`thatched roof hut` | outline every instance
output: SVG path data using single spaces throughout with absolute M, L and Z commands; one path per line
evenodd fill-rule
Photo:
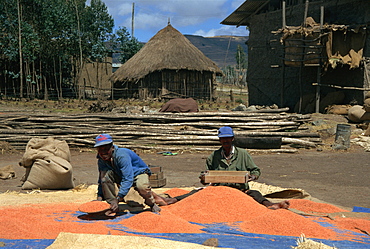
M 161 97 L 171 94 L 175 97 L 187 97 L 209 99 L 213 97 L 213 92 L 216 74 L 221 75 L 222 71 L 217 66 L 214 62 L 207 57 L 184 36 L 169 24 L 161 30 L 146 43 L 142 49 L 129 60 L 120 67 L 116 72 L 112 74 L 111 79 L 114 85 L 116 97 L 134 97 L 138 98 Z

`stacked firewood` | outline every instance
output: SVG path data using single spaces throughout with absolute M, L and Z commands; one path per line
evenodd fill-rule
M 137 114 L 115 113 L 93 113 L 64 115 L 60 114 L 39 114 L 4 113 L 0 115 L 0 130 L 2 135 L 0 141 L 8 142 L 13 147 L 19 150 L 24 150 L 28 141 L 33 137 L 44 138 L 51 136 L 56 139 L 65 140 L 71 148 L 92 148 L 94 144 L 94 138 L 101 133 L 108 133 L 114 138 L 115 144 L 133 149 L 160 151 L 209 151 L 220 147 L 217 135 L 217 129 L 223 126 L 231 126 L 234 130 L 236 136 L 257 137 L 281 137 L 282 147 L 273 151 L 294 152 L 300 147 L 316 147 L 321 141 L 319 134 L 310 132 L 304 124 L 310 121 L 310 115 L 287 113 L 285 109 L 277 109 L 254 112 L 207 112 L 185 113 L 143 113 Z

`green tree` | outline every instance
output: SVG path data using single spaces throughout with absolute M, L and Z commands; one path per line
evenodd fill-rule
M 0 6 L 0 30 L 1 28 L 0 37 L 0 73 L 2 84 L 0 85 L 0 89 L 5 96 L 9 94 L 8 90 L 13 89 L 13 94 L 16 95 L 15 85 L 11 86 L 14 82 L 18 81 L 19 75 L 19 67 L 17 62 L 18 58 L 18 37 L 17 32 L 18 28 L 17 11 L 17 4 L 15 0 L 4 0 Z
M 0 87 L 1 92 L 9 93 L 8 89 L 13 89 L 13 95 L 23 97 L 22 90 L 26 90 L 26 97 L 43 97 L 47 99 L 50 91 L 57 94 L 58 98 L 63 97 L 62 93 L 65 86 L 76 87 L 77 80 L 83 61 L 88 59 L 100 60 L 106 56 L 108 52 L 104 43 L 110 38 L 114 24 L 112 18 L 108 13 L 107 8 L 101 0 L 92 0 L 90 6 L 85 5 L 85 0 L 3 0 L 0 6 L 0 59 L 0 82 L 4 82 Z
M 238 43 L 237 50 L 237 51 L 235 55 L 236 60 L 237 64 L 237 68 L 240 69 L 247 69 L 247 57 L 242 46 L 239 44 Z
M 113 42 L 115 45 L 114 49 L 119 51 L 120 55 L 120 61 L 121 63 L 125 63 L 127 61 L 139 51 L 143 46 L 143 44 L 141 43 L 135 38 L 130 35 L 126 27 L 119 27 L 119 28 L 116 32 L 113 39 Z
M 108 55 L 108 50 L 105 45 L 106 41 L 110 40 L 113 31 L 114 23 L 113 17 L 109 15 L 108 10 L 105 4 L 100 0 L 91 0 L 90 6 L 87 6 L 83 22 L 83 31 L 85 39 L 85 44 L 90 50 L 89 56 L 92 60 L 96 60 L 100 61 Z

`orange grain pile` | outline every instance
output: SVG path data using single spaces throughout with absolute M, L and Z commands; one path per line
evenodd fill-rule
M 353 218 L 338 218 L 331 222 L 331 223 L 335 224 L 338 228 L 356 231 L 357 232 L 364 233 L 364 231 L 368 233 L 370 233 L 370 220 L 361 219 Z
M 241 222 L 236 224 L 243 232 L 289 236 L 299 236 L 303 233 L 307 237 L 313 238 L 345 240 L 354 238 L 350 233 L 345 233 L 339 234 L 335 231 L 329 228 L 321 226 L 311 218 L 307 218 L 284 209 L 276 210 L 271 210 L 258 203 L 249 196 L 238 190 L 226 187 L 219 186 L 217 187 L 208 187 L 172 205 L 161 208 L 169 211 L 186 220 L 191 222 L 202 223 L 228 223 L 234 226 L 233 222 Z M 296 209 L 309 212 L 330 212 L 347 211 L 331 205 L 302 200 L 292 200 Z M 366 227 L 366 225 L 361 225 L 365 220 L 357 219 L 358 226 Z M 337 225 L 327 218 L 326 222 Z
M 108 202 L 98 201 L 92 201 L 85 203 L 79 206 L 79 211 L 87 213 L 93 213 L 102 211 L 110 208 L 110 204 L 106 203 Z
M 120 224 L 124 226 L 139 232 L 158 233 L 202 233 L 201 228 L 202 230 L 203 226 L 192 224 L 185 220 L 173 214 L 167 210 L 162 210 L 159 215 L 151 212 L 143 212 L 132 217 L 124 220 Z
M 298 209 L 299 210 L 308 213 L 327 213 L 344 212 L 348 212 L 348 210 L 345 210 L 337 207 L 333 205 L 323 203 L 319 203 L 308 200 L 302 199 L 293 199 L 291 200 L 290 201 L 290 208 Z
M 77 217 L 73 216 L 79 205 L 72 203 L 60 203 L 56 204 L 45 204 L 25 205 L 14 207 L 2 207 L 0 210 L 1 214 L 0 219 L 0 238 L 7 239 L 55 239 L 60 232 L 82 233 L 95 234 L 108 234 L 110 230 L 103 221 L 83 222 Z
M 250 217 L 249 219 L 245 220 L 239 224 L 239 228 L 244 231 L 250 233 L 268 234 L 290 236 L 295 236 L 299 237 L 303 233 L 307 237 L 311 238 L 334 239 L 337 237 L 337 233 L 330 229 L 324 227 L 313 221 L 302 216 L 296 214 L 288 210 L 282 209 L 277 210 L 268 210 L 263 214 L 256 217 Z
M 173 188 L 171 189 L 170 189 L 164 192 L 164 193 L 170 195 L 168 196 L 174 197 L 189 193 L 189 191 L 183 189 L 177 188 Z
M 359 240 L 358 234 L 354 236 L 351 232 L 370 231 L 370 220 L 344 218 L 332 220 L 325 218 L 316 219 L 311 217 L 307 218 L 287 210 L 271 210 L 258 203 L 249 196 L 238 190 L 226 187 L 214 187 L 210 186 L 172 205 L 163 206 L 160 215 L 149 212 L 143 212 L 126 219 L 118 217 L 112 220 L 82 220 L 81 213 L 77 212 L 79 204 L 67 203 L 40 204 L 0 207 L 0 238 L 7 239 L 55 239 L 60 232 L 123 235 L 127 235 L 124 230 L 129 230 L 147 233 L 202 233 L 202 225 L 191 224 L 191 222 L 207 224 L 214 223 L 225 223 L 249 233 L 290 236 L 299 236 L 304 233 L 306 237 L 313 238 L 344 240 Z M 342 210 L 330 205 L 301 200 L 292 200 L 292 207 L 307 212 L 337 212 Z M 348 232 L 344 233 L 319 225 L 322 220 Z M 95 202 L 94 205 L 102 204 L 104 202 Z
M 167 209 L 178 216 L 191 222 L 202 223 L 209 223 L 232 222 L 240 221 L 251 216 L 256 216 L 266 211 L 266 207 L 263 206 L 254 201 L 252 198 L 240 191 L 232 188 L 219 186 L 217 187 L 210 186 L 172 205 L 163 207 L 163 209 Z

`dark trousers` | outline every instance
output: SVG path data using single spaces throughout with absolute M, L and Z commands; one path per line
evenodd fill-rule
M 249 190 L 245 193 L 250 196 L 256 201 L 261 204 L 263 204 L 264 201 L 268 201 L 259 191 L 255 190 Z M 179 201 L 196 193 L 203 189 L 195 189 L 186 194 L 174 197 L 175 198 Z

